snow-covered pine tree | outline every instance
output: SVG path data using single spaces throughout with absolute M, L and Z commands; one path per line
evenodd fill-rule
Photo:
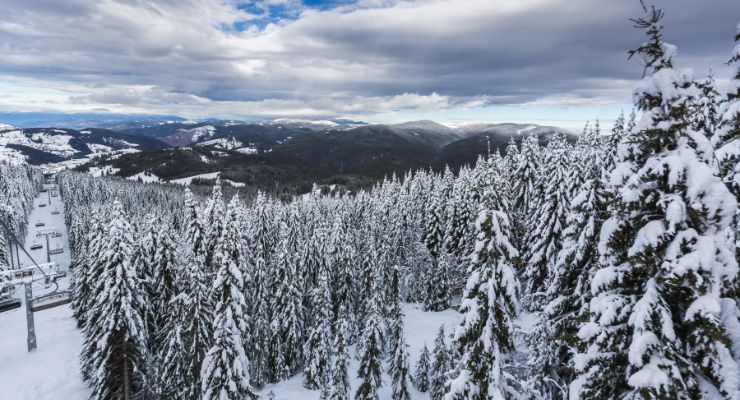
M 138 280 L 143 291 L 143 295 L 146 300 L 143 304 L 142 315 L 146 328 L 145 333 L 149 347 L 143 355 L 145 360 L 142 370 L 143 374 L 149 376 L 153 374 L 156 352 L 160 347 L 156 340 L 158 330 L 161 326 L 163 314 L 156 314 L 153 305 L 158 302 L 158 295 L 154 290 L 153 283 L 157 249 L 159 245 L 157 235 L 157 227 L 161 224 L 160 220 L 148 214 L 134 229 L 139 238 L 134 244 L 131 262 L 134 266 Z M 150 389 L 146 387 L 147 393 Z
M 409 380 L 410 378 L 407 346 L 404 338 L 403 329 L 403 323 L 401 322 L 400 326 L 397 328 L 400 332 L 400 336 L 397 340 L 391 370 L 391 381 L 392 389 L 391 400 L 410 400 L 410 395 L 409 388 L 410 384 Z
M 505 371 L 505 358 L 507 353 L 513 349 L 513 320 L 516 313 L 516 297 L 519 286 L 510 261 L 518 252 L 510 242 L 510 225 L 508 216 L 500 210 L 507 210 L 506 199 L 502 198 L 489 187 L 484 193 L 476 224 L 477 242 L 475 246 L 476 252 L 472 254 L 470 269 L 471 274 L 466 287 L 461 306 L 463 320 L 455 333 L 455 343 L 461 356 L 457 362 L 459 366 L 457 375 L 447 383 L 448 391 L 445 395 L 445 400 L 468 399 L 512 398 L 516 396 L 513 386 L 513 377 Z
M 431 366 L 430 354 L 426 344 L 424 344 L 415 368 L 414 376 L 413 381 L 416 388 L 418 390 L 421 392 L 426 392 L 429 390 L 430 382 L 429 383 Z
M 188 325 L 188 321 L 184 319 L 188 313 L 186 308 L 191 307 L 191 301 L 187 292 L 183 291 L 175 296 L 167 305 L 168 311 L 160 342 L 161 346 L 158 351 L 155 373 L 155 394 L 161 398 L 184 399 L 198 399 L 186 390 L 192 383 L 187 381 L 189 374 L 189 360 L 191 356 L 186 347 L 183 336 L 184 331 Z
M 390 361 L 390 369 L 394 371 L 394 364 L 397 354 L 396 350 L 400 342 L 404 340 L 403 335 L 403 313 L 401 301 L 400 275 L 398 266 L 394 266 L 392 275 L 390 293 L 390 304 L 387 311 L 387 325 L 391 360 Z
M 740 199 L 740 22 L 737 28 L 735 37 L 736 45 L 728 64 L 736 64 L 735 74 L 731 79 L 727 89 L 726 101 L 721 110 L 721 126 L 712 137 L 712 142 L 716 150 L 716 157 L 718 161 L 719 175 L 737 199 Z M 740 243 L 740 233 L 735 239 Z M 735 228 L 739 227 L 736 222 Z
M 75 282 L 72 288 L 72 308 L 77 321 L 77 327 L 83 327 L 87 319 L 91 304 L 97 294 L 97 287 L 102 286 L 102 282 L 98 278 L 101 273 L 102 264 L 98 262 L 98 257 L 102 255 L 101 248 L 104 239 L 105 229 L 97 209 L 92 209 L 90 217 L 90 228 L 87 233 L 85 239 L 81 241 L 81 251 L 75 255 L 73 273 L 75 276 Z
M 194 254 L 201 254 L 205 257 L 206 246 L 205 237 L 205 230 L 202 223 L 198 206 L 194 199 L 192 193 L 186 187 L 185 192 L 185 238 L 184 243 L 186 256 L 190 256 Z
M 330 377 L 331 345 L 331 299 L 329 281 L 329 273 L 325 263 L 319 263 L 318 284 L 313 290 L 312 299 L 314 324 L 306 342 L 304 351 L 306 363 L 304 369 L 303 386 L 314 391 L 325 386 Z
M 250 356 L 252 371 L 250 375 L 254 386 L 261 388 L 270 377 L 267 362 L 271 336 L 270 322 L 271 318 L 269 293 L 270 277 L 268 269 L 273 250 L 272 222 L 269 215 L 270 208 L 262 193 L 258 193 L 254 206 L 255 220 L 252 225 L 252 255 L 254 262 L 254 272 L 252 278 L 252 285 L 253 289 L 250 313 L 252 317 L 252 342 Z
M 283 221 L 281 229 L 281 237 L 274 267 L 272 284 L 275 291 L 272 300 L 272 320 L 271 324 L 272 336 L 268 359 L 268 364 L 272 381 L 278 381 L 284 379 L 298 371 L 303 363 L 303 345 L 304 311 L 302 297 L 302 282 L 297 263 L 297 230 L 299 226 L 297 210 L 291 207 L 288 221 Z
M 513 186 L 511 196 L 511 207 L 510 214 L 512 225 L 511 239 L 513 244 L 519 248 L 524 248 L 523 244 L 526 236 L 531 228 L 529 225 L 532 212 L 538 196 L 536 185 L 538 179 L 540 167 L 541 152 L 538 136 L 531 132 L 521 143 L 521 147 L 517 162 L 514 165 L 514 169 L 512 172 Z M 518 262 L 514 264 L 519 266 L 522 262 Z M 473 243 L 475 238 L 470 238 Z
M 444 251 L 444 239 L 443 235 L 444 229 L 444 216 L 445 198 L 442 192 L 444 187 L 441 182 L 434 186 L 434 192 L 432 195 L 426 211 L 426 223 L 423 234 L 423 241 L 432 257 L 432 264 L 428 266 L 425 282 L 424 309 L 428 311 L 440 311 L 448 307 L 449 303 L 449 296 L 446 292 L 449 286 L 449 280 L 446 266 L 440 266 L 440 258 Z
M 569 203 L 566 181 L 568 176 L 569 160 L 566 141 L 563 133 L 556 133 L 551 139 L 547 147 L 547 155 L 542 167 L 543 197 L 538 201 L 530 220 L 530 229 L 525 237 L 527 245 L 527 251 L 525 257 L 527 264 L 524 272 L 526 296 L 522 304 L 530 311 L 540 310 L 546 300 L 544 295 L 552 277 L 558 253 L 562 247 L 562 232 L 565 226 Z
M 379 400 L 379 395 L 378 391 L 382 384 L 382 369 L 383 349 L 381 312 L 380 307 L 381 301 L 380 290 L 375 288 L 371 291 L 375 294 L 368 301 L 370 303 L 365 306 L 368 311 L 360 343 L 358 345 L 360 349 L 359 356 L 360 362 L 357 377 L 361 380 L 355 394 L 355 400 Z
M 236 211 L 238 200 L 235 196 L 229 204 L 221 235 L 214 246 L 214 265 L 218 265 L 213 286 L 213 295 L 216 299 L 213 327 L 213 344 L 202 363 L 201 374 L 202 388 L 201 392 L 203 400 L 242 399 L 257 399 L 249 382 L 249 362 L 245 350 L 245 338 L 249 337 L 247 307 L 243 292 L 242 259 Z
M 205 254 L 206 265 L 209 273 L 214 273 L 218 266 L 213 263 L 213 257 L 216 255 L 215 248 L 223 230 L 225 213 L 223 196 L 220 178 L 217 178 L 213 188 L 211 197 L 208 201 L 205 208 L 203 224 L 204 228 Z
M 430 398 L 433 400 L 443 400 L 445 393 L 445 384 L 448 378 L 447 374 L 451 367 L 450 353 L 447 345 L 445 342 L 445 337 L 444 324 L 439 329 L 435 342 L 433 352 L 433 364 L 432 362 L 430 389 Z
M 346 337 L 350 330 L 348 323 L 348 314 L 344 307 L 345 306 L 341 306 L 338 315 L 337 325 L 334 342 L 335 356 L 332 367 L 330 400 L 348 400 L 350 397 L 350 387 L 348 371 L 349 356 L 347 349 L 347 342 Z
M 731 222 L 737 202 L 696 149 L 706 147 L 706 138 L 691 129 L 688 107 L 696 93 L 690 71 L 673 69 L 676 47 L 663 42 L 661 33 L 663 12 L 651 6 L 645 17 L 634 20 L 636 27 L 647 31 L 648 41 L 630 54 L 642 56 L 648 74 L 634 88 L 634 98 L 643 115 L 638 125 L 619 149 L 620 161 L 611 175 L 611 184 L 617 187 L 616 201 L 610 208 L 610 218 L 603 223 L 599 245 L 602 266 L 592 279 L 591 319 L 579 330 L 579 338 L 586 341 L 588 348 L 575 359 L 579 375 L 571 386 L 571 398 L 596 399 L 610 398 L 633 399 L 661 398 L 680 399 L 707 399 L 707 389 L 721 398 L 737 398 L 737 377 L 740 373 L 727 348 L 727 331 L 720 317 L 720 283 L 724 274 L 737 274 L 737 265 L 731 243 L 721 233 Z
M 720 126 L 721 120 L 720 108 L 721 106 L 721 96 L 717 88 L 713 71 L 710 69 L 705 81 L 695 83 L 699 90 L 699 93 L 695 100 L 690 106 L 692 129 L 703 134 L 710 139 L 714 136 Z
M 563 245 L 555 265 L 554 274 L 545 297 L 547 301 L 537 323 L 527 339 L 530 349 L 528 364 L 531 384 L 543 398 L 562 399 L 568 386 L 573 379 L 573 356 L 580 350 L 577 335 L 579 327 L 588 317 L 588 309 L 591 296 L 589 281 L 600 265 L 598 261 L 597 236 L 605 217 L 606 204 L 602 174 L 602 161 L 605 157 L 598 144 L 598 137 L 588 133 L 589 137 L 581 155 L 586 165 L 582 172 L 584 181 L 579 191 L 572 200 L 563 235 Z
M 536 196 L 536 180 L 537 182 L 540 166 L 540 149 L 537 134 L 530 134 L 522 142 L 519 157 L 519 161 L 516 165 L 514 173 L 515 180 L 513 209 L 518 212 L 522 213 L 526 216 L 530 211 Z
M 623 110 L 615 121 L 610 134 L 606 139 L 604 154 L 603 171 L 612 171 L 615 165 L 616 165 L 618 152 L 617 152 L 619 144 L 623 139 L 627 131 L 626 131 L 624 114 Z
M 340 316 L 340 310 L 343 306 L 347 313 L 345 322 L 349 330 L 346 335 L 354 331 L 352 317 L 354 313 L 357 298 L 355 286 L 354 249 L 351 244 L 347 227 L 342 218 L 336 218 L 333 227 L 330 239 L 329 255 L 331 259 L 333 273 L 335 277 L 332 281 L 332 291 L 333 315 L 338 319 Z
M 91 313 L 97 314 L 97 318 L 89 319 L 84 329 L 84 341 L 83 352 L 88 352 L 82 361 L 91 364 L 85 367 L 90 372 L 91 398 L 101 399 L 112 398 L 131 398 L 132 394 L 146 386 L 146 378 L 143 374 L 146 366 L 145 355 L 147 351 L 146 325 L 143 319 L 144 305 L 147 300 L 142 295 L 144 291 L 132 263 L 133 241 L 133 229 L 129 223 L 120 202 L 115 200 L 110 210 L 111 219 L 107 229 L 106 242 L 101 248 L 101 274 L 97 277 L 102 283 L 102 288 L 91 303 Z
M 164 223 L 159 229 L 157 233 L 157 240 L 158 246 L 154 255 L 154 264 L 151 270 L 151 307 L 154 317 L 154 322 L 157 334 L 153 337 L 155 343 L 161 344 L 158 338 L 164 334 L 163 326 L 170 311 L 169 306 L 170 302 L 178 292 L 177 286 L 179 279 L 180 267 L 177 261 L 177 247 L 170 228 L 171 223 Z
M 191 256 L 183 271 L 183 278 L 182 285 L 188 297 L 188 302 L 180 318 L 184 326 L 181 335 L 182 341 L 188 355 L 185 360 L 186 364 L 184 368 L 184 381 L 187 385 L 183 390 L 182 395 L 184 399 L 198 399 L 201 394 L 201 368 L 207 352 L 211 347 L 212 340 L 213 306 L 210 288 L 210 280 L 206 271 L 205 254 L 202 250 Z M 175 320 L 172 324 L 179 322 Z
M 721 125 L 712 138 L 712 143 L 716 149 L 717 169 L 720 177 L 735 197 L 740 203 L 740 23 L 738 23 L 735 38 L 736 44 L 731 59 L 727 62 L 736 64 L 735 74 L 728 85 L 726 99 L 721 110 Z M 722 302 L 722 317 L 728 328 L 732 342 L 732 352 L 736 361 L 740 364 L 740 274 L 736 274 L 734 281 L 730 278 L 726 279 L 724 295 Z M 733 224 L 726 230 L 727 235 L 735 244 L 735 258 L 740 261 L 740 208 L 735 213 Z
M 437 258 L 442 251 L 444 240 L 443 236 L 444 230 L 443 214 L 444 212 L 444 199 L 441 192 L 441 189 L 438 184 L 434 189 L 425 211 L 425 223 L 422 239 L 433 258 Z

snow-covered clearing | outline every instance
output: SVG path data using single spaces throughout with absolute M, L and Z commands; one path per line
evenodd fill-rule
M 209 173 L 195 175 L 183 178 L 175 179 L 167 182 L 177 184 L 184 185 L 191 185 L 194 179 L 200 179 L 211 180 L 215 179 L 220 176 L 221 172 L 217 172 Z M 246 185 L 241 182 L 236 182 L 225 179 L 220 180 L 235 187 L 243 187 Z
M 102 167 L 90 167 L 88 171 L 89 174 L 96 177 L 111 175 L 115 175 L 121 169 L 113 167 L 109 165 L 107 165 Z
M 213 173 L 208 173 L 196 175 L 178 179 L 170 180 L 169 183 L 184 185 L 190 185 L 194 179 L 216 179 L 222 172 L 215 172 Z
M 160 182 L 160 178 L 153 174 L 146 172 L 141 172 L 134 175 L 127 177 L 126 179 L 130 180 L 139 181 L 139 180 L 145 183 L 158 182 Z
M 410 303 L 412 304 L 403 304 L 405 337 L 408 345 L 409 357 L 409 362 L 412 372 L 418 360 L 421 350 L 425 343 L 431 352 L 433 348 L 434 340 L 440 327 L 443 323 L 449 339 L 463 316 L 451 308 L 441 312 L 424 312 L 420 304 Z M 314 400 L 319 399 L 320 392 L 308 390 L 302 386 L 303 378 L 301 373 L 287 380 L 276 384 L 267 385 L 257 393 L 265 398 L 269 392 L 273 392 L 276 400 Z M 349 351 L 349 366 L 348 371 L 350 376 L 351 398 L 359 385 L 360 381 L 357 377 L 357 370 L 360 363 L 357 359 L 355 346 L 350 346 Z M 391 381 L 386 363 L 383 367 L 383 385 L 379 392 L 379 398 L 384 399 L 391 399 Z M 429 393 L 421 393 L 411 386 L 410 391 L 413 399 L 429 399 Z
M 76 325 L 69 304 L 33 313 L 38 347 L 34 353 L 27 353 L 25 304 L 20 308 L 0 313 L 0 388 L 4 388 L 0 398 L 7 400 L 86 399 L 89 395 L 89 390 L 80 378 L 78 357 L 82 342 L 82 336 Z M 52 261 L 58 263 L 60 270 L 68 270 L 70 258 L 67 232 L 64 222 L 64 205 L 59 197 L 52 197 L 49 205 L 49 192 L 39 194 L 34 203 L 34 209 L 29 218 L 29 231 L 27 235 L 25 247 L 37 263 L 46 263 L 45 239 L 35 237 L 39 230 L 55 227 L 62 236 L 50 239 L 50 248 L 63 247 L 63 253 L 50 256 Z M 50 292 L 55 286 L 46 287 L 41 280 L 33 285 L 34 296 Z M 63 278 L 58 281 L 60 291 L 69 287 L 69 278 Z M 14 296 L 24 301 L 24 288 L 18 288 Z M 22 253 L 21 266 L 31 265 L 31 261 Z M 28 249 L 34 242 L 45 246 L 37 250 Z M 44 222 L 44 227 L 35 227 L 37 222 Z

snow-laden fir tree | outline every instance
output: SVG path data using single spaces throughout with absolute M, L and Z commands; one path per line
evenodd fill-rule
M 418 359 L 415 369 L 413 380 L 415 386 L 418 391 L 422 392 L 427 392 L 429 389 L 430 383 L 431 357 L 428 349 L 425 343 Z
M 138 227 L 137 235 L 138 239 L 135 244 L 133 254 L 133 260 L 137 275 L 150 301 L 146 304 L 145 321 L 147 323 L 148 337 L 153 338 L 157 329 L 155 321 L 154 311 L 152 307 L 154 303 L 156 303 L 153 285 L 153 277 L 156 260 L 156 253 L 159 246 L 157 234 L 157 229 L 161 224 L 160 220 L 148 214 Z
M 410 400 L 410 394 L 409 390 L 410 382 L 410 374 L 408 358 L 408 352 L 406 343 L 403 332 L 403 325 L 402 321 L 400 325 L 397 329 L 400 331 L 400 335 L 397 340 L 393 356 L 392 368 L 390 372 L 391 376 L 391 384 L 392 388 L 391 395 L 391 400 Z
M 298 371 L 303 363 L 303 331 L 304 327 L 303 288 L 301 275 L 298 270 L 297 249 L 297 229 L 299 225 L 297 212 L 296 208 L 290 208 L 289 221 L 283 221 L 281 229 L 281 238 L 276 256 L 272 283 L 274 292 L 272 296 L 272 320 L 271 324 L 272 336 L 268 359 L 268 366 L 270 370 L 272 382 L 284 379 Z
M 736 44 L 729 64 L 736 64 L 735 74 L 728 85 L 726 99 L 721 110 L 721 125 L 712 138 L 712 142 L 716 150 L 717 168 L 720 177 L 740 203 L 740 23 L 738 23 L 735 38 Z M 722 303 L 722 317 L 728 328 L 732 342 L 732 352 L 736 361 L 740 364 L 740 274 L 738 274 L 733 281 L 727 280 Z M 735 258 L 740 260 L 740 210 L 736 210 L 732 226 L 726 229 L 727 236 L 735 242 Z
M 357 376 L 361 380 L 353 398 L 356 400 L 379 400 L 379 390 L 382 385 L 382 370 L 383 348 L 384 346 L 382 336 L 383 325 L 381 311 L 381 298 L 379 289 L 373 288 L 374 295 L 368 300 L 369 304 L 365 305 L 368 313 L 362 335 L 358 344 L 359 348 L 359 365 Z
M 163 328 L 169 309 L 170 302 L 178 292 L 178 281 L 179 267 L 177 259 L 177 247 L 169 223 L 165 223 L 158 229 L 157 236 L 157 240 L 158 246 L 154 255 L 154 263 L 151 272 L 151 306 L 154 316 L 154 322 L 156 329 L 155 342 L 159 343 L 158 336 L 163 335 Z
M 331 391 L 329 395 L 329 400 L 346 400 L 350 399 L 350 387 L 348 370 L 349 358 L 346 339 L 350 329 L 348 322 L 348 314 L 343 305 L 339 310 L 334 343 L 334 352 L 335 356 L 333 361 L 331 375 Z
M 97 399 L 120 398 L 128 398 L 147 385 L 144 374 L 147 348 L 146 327 L 143 317 L 144 306 L 148 300 L 141 295 L 145 292 L 136 272 L 132 257 L 134 243 L 133 236 L 133 229 L 129 223 L 120 203 L 115 200 L 110 210 L 111 220 L 107 227 L 106 243 L 101 246 L 101 254 L 99 261 L 102 266 L 98 278 L 102 283 L 102 288 L 91 303 L 91 312 L 98 316 L 88 320 L 85 326 L 83 352 L 87 353 L 82 362 L 91 363 L 83 367 L 89 371 L 89 382 L 92 389 L 91 398 Z
M 250 308 L 252 341 L 249 354 L 252 370 L 250 376 L 254 386 L 261 388 L 269 378 L 269 371 L 267 363 L 270 340 L 272 335 L 270 327 L 271 316 L 270 309 L 271 295 L 268 291 L 271 277 L 268 270 L 273 250 L 272 225 L 269 213 L 270 209 L 262 193 L 258 193 L 254 206 L 255 220 L 252 225 L 252 254 L 254 265 L 254 271 L 252 275 L 252 291 Z
M 241 399 L 257 399 L 249 382 L 249 362 L 245 350 L 245 338 L 248 338 L 248 311 L 243 292 L 242 258 L 239 240 L 238 225 L 236 212 L 237 202 L 236 196 L 229 204 L 222 232 L 214 248 L 214 265 L 218 265 L 213 285 L 213 294 L 216 299 L 213 327 L 213 343 L 203 361 L 201 373 L 202 387 L 201 393 L 204 400 Z
M 387 327 L 388 331 L 390 354 L 390 370 L 394 369 L 394 362 L 397 355 L 397 348 L 400 342 L 404 340 L 403 335 L 403 313 L 401 299 L 400 274 L 398 266 L 394 266 L 393 271 L 390 290 L 390 304 L 386 313 L 387 317 Z
M 168 311 L 160 342 L 162 347 L 158 349 L 155 371 L 155 394 L 161 398 L 196 399 L 200 396 L 194 396 L 188 389 L 192 383 L 188 381 L 191 355 L 187 350 L 183 335 L 189 321 L 185 320 L 188 314 L 187 309 L 191 306 L 192 300 L 188 295 L 187 291 L 183 291 L 175 296 L 167 305 Z
M 580 343 L 577 337 L 579 326 L 587 319 L 589 302 L 591 297 L 590 280 L 599 265 L 597 243 L 606 208 L 602 171 L 602 161 L 605 157 L 598 144 L 598 137 L 591 133 L 588 142 L 581 155 L 588 164 L 582 172 L 584 181 L 579 191 L 572 200 L 563 235 L 563 245 L 555 264 L 554 274 L 546 292 L 546 303 L 537 323 L 527 339 L 530 353 L 528 363 L 531 386 L 543 398 L 561 399 L 567 391 L 567 387 L 573 379 L 573 356 L 578 352 Z
M 711 139 L 717 131 L 721 122 L 720 106 L 721 108 L 721 96 L 717 88 L 713 72 L 711 68 L 704 82 L 696 82 L 699 92 L 694 102 L 690 106 L 692 129 L 697 132 L 703 133 L 707 138 Z
M 312 291 L 314 319 L 314 325 L 309 334 L 304 351 L 306 363 L 304 367 L 303 384 L 307 389 L 315 390 L 325 386 L 330 377 L 331 345 L 331 299 L 329 281 L 329 273 L 326 264 L 321 262 L 318 273 L 318 284 Z
M 220 178 L 217 178 L 213 188 L 211 197 L 207 203 L 204 211 L 203 228 L 204 226 L 205 255 L 206 265 L 208 269 L 209 273 L 214 273 L 218 266 L 213 264 L 213 258 L 215 255 L 215 247 L 221 235 L 223 229 L 225 212 L 224 203 Z
M 691 129 L 689 106 L 697 92 L 690 71 L 673 69 L 676 47 L 662 42 L 661 29 L 662 11 L 649 8 L 645 17 L 634 20 L 636 27 L 647 30 L 648 41 L 630 54 L 642 56 L 648 74 L 634 89 L 635 104 L 643 113 L 639 123 L 619 148 L 620 161 L 611 175 L 611 184 L 617 187 L 617 197 L 602 228 L 599 245 L 602 266 L 592 278 L 591 320 L 582 326 L 578 335 L 589 347 L 575 359 L 579 375 L 571 386 L 571 398 L 672 399 L 737 398 L 740 372 L 727 347 L 727 329 L 720 317 L 720 288 L 723 280 L 737 275 L 737 266 L 732 245 L 722 233 L 731 222 L 738 203 L 697 150 L 708 147 L 707 138 Z
M 188 384 L 183 390 L 182 397 L 186 399 L 198 399 L 201 393 L 201 368 L 207 352 L 210 348 L 212 343 L 213 303 L 210 289 L 211 279 L 207 276 L 204 251 L 190 256 L 183 270 L 183 277 L 182 286 L 187 295 L 185 307 L 183 311 L 183 315 L 171 323 L 183 323 L 181 338 L 187 354 L 185 361 L 184 372 L 185 376 L 184 381 Z M 173 314 L 172 318 L 179 317 Z
M 542 167 L 541 178 L 543 189 L 542 197 L 538 201 L 529 222 L 530 228 L 525 237 L 527 248 L 525 256 L 526 262 L 526 267 L 524 272 L 526 296 L 522 304 L 531 311 L 540 310 L 545 300 L 544 296 L 554 269 L 558 253 L 562 246 L 562 232 L 565 226 L 569 203 L 566 180 L 568 176 L 569 162 L 567 143 L 562 133 L 558 133 L 553 136 L 548 144 L 545 160 Z
M 444 324 L 439 329 L 434 345 L 432 362 L 430 387 L 430 398 L 433 400 L 442 400 L 445 394 L 445 384 L 448 378 L 447 374 L 451 367 L 450 353 L 447 345 L 445 341 L 445 337 Z
M 181 389 L 181 397 L 185 399 L 198 399 L 201 395 L 201 368 L 207 351 L 211 348 L 212 340 L 211 332 L 213 319 L 213 306 L 211 288 L 212 279 L 206 270 L 205 257 L 205 243 L 197 207 L 190 193 L 186 188 L 185 199 L 185 239 L 181 255 L 183 261 L 182 278 L 179 284 L 185 297 L 178 299 L 183 302 L 182 315 L 170 313 L 166 326 L 172 326 L 182 324 L 179 341 L 181 340 L 187 355 L 183 360 L 178 359 L 173 362 L 184 362 L 181 367 L 171 366 L 166 367 L 180 369 L 186 386 Z M 169 337 L 167 341 L 168 347 L 173 339 Z M 176 342 L 171 346 L 177 346 Z
M 425 211 L 425 224 L 422 239 L 433 258 L 437 258 L 443 250 L 444 238 L 443 239 L 444 229 L 444 199 L 441 188 L 441 184 L 434 186 L 432 196 Z
M 626 130 L 624 113 L 623 110 L 615 121 L 610 134 L 606 139 L 604 147 L 604 154 L 603 171 L 611 171 L 617 163 L 617 152 L 619 143 L 622 141 L 627 131 Z
M 519 159 L 514 171 L 514 177 L 515 181 L 513 209 L 525 215 L 531 210 L 534 201 L 537 195 L 536 190 L 536 182 L 538 178 L 540 163 L 540 149 L 537 135 L 531 134 L 522 141 Z
M 189 256 L 195 254 L 201 254 L 205 257 L 206 246 L 205 237 L 205 230 L 201 220 L 199 207 L 195 201 L 192 194 L 189 189 L 185 189 L 185 206 L 184 204 L 185 210 L 185 239 L 183 243 L 186 256 Z
M 355 257 L 354 250 L 348 237 L 349 233 L 346 225 L 342 219 L 339 217 L 335 219 L 330 239 L 329 254 L 331 259 L 334 278 L 332 281 L 332 292 L 333 314 L 337 319 L 340 317 L 340 309 L 343 308 L 347 314 L 345 323 L 347 324 L 349 331 L 345 334 L 354 331 L 353 316 L 357 299 L 355 283 L 355 274 L 354 261 Z M 345 340 L 349 339 L 345 335 Z
M 712 142 L 716 150 L 716 156 L 718 163 L 719 175 L 737 199 L 740 199 L 740 22 L 737 28 L 735 38 L 736 44 L 731 57 L 728 63 L 736 65 L 735 73 L 728 86 L 725 102 L 721 110 L 721 126 L 712 137 Z
M 515 395 L 512 378 L 505 370 L 507 353 L 513 349 L 513 320 L 516 313 L 516 299 L 519 286 L 511 265 L 511 258 L 517 256 L 517 251 L 510 242 L 510 225 L 508 216 L 500 210 L 507 209 L 506 200 L 489 188 L 484 193 L 483 199 L 476 223 L 477 239 L 474 252 L 471 257 L 470 276 L 464 292 L 461 308 L 463 320 L 455 333 L 454 343 L 461 357 L 456 362 L 459 366 L 457 375 L 448 382 L 448 391 L 445 396 L 445 400 L 470 399 L 509 398 Z
M 103 243 L 103 237 L 105 233 L 104 227 L 97 209 L 93 209 L 90 216 L 90 228 L 87 233 L 85 240 L 81 240 L 80 251 L 75 254 L 73 271 L 75 283 L 72 287 L 72 301 L 71 305 L 77 320 L 77 327 L 83 327 L 88 317 L 89 308 L 97 293 L 96 288 L 102 287 L 102 283 L 98 278 L 101 273 L 102 264 L 98 262 L 97 258 L 102 254 L 100 247 Z

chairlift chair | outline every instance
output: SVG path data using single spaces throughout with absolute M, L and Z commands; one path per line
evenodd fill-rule
M 21 302 L 19 299 L 13 298 L 7 298 L 9 299 L 0 300 L 0 313 L 11 310 L 17 308 L 21 307 Z

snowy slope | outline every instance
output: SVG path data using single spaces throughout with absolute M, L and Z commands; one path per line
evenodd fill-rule
M 37 351 L 28 354 L 26 344 L 26 322 L 25 304 L 20 308 L 0 313 L 0 388 L 3 388 L 1 398 L 5 400 L 31 400 L 86 399 L 90 394 L 79 374 L 79 363 L 78 358 L 82 342 L 82 336 L 72 316 L 71 308 L 67 305 L 40 311 L 34 313 L 37 341 Z M 49 198 L 48 193 L 41 193 L 34 203 L 35 207 L 29 218 L 29 230 L 26 240 L 26 249 L 34 242 L 46 243 L 36 237 L 37 230 L 55 227 L 62 237 L 51 239 L 51 248 L 62 247 L 64 252 L 58 255 L 51 255 L 51 259 L 59 264 L 61 270 L 68 270 L 70 258 L 67 231 L 63 220 L 64 210 L 60 197 L 51 197 L 51 204 L 41 208 L 39 204 L 48 204 Z M 46 248 L 28 251 L 37 263 L 46 262 Z M 45 287 L 41 281 L 33 285 L 34 296 L 50 292 L 55 287 Z M 69 279 L 64 278 L 59 281 L 59 290 L 68 289 Z M 22 255 L 20 264 L 24 266 L 32 263 L 28 257 Z M 18 289 L 14 295 L 23 301 L 24 293 L 23 289 Z M 36 222 L 44 222 L 44 227 L 35 227 Z M 60 214 L 51 214 L 56 209 Z

